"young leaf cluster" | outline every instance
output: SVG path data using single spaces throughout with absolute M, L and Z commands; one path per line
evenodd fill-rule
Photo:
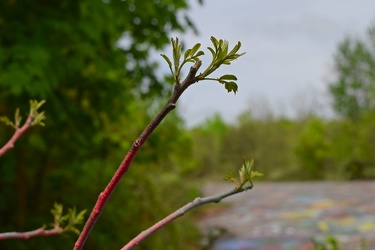
M 86 210 L 83 210 L 77 214 L 76 210 L 75 208 L 71 209 L 68 209 L 68 213 L 64 215 L 63 214 L 63 205 L 61 204 L 55 203 L 53 209 L 51 209 L 51 212 L 54 217 L 54 224 L 51 225 L 55 227 L 57 226 L 61 228 L 62 228 L 63 232 L 71 231 L 79 235 L 80 231 L 75 227 L 78 224 L 82 224 L 84 221 L 84 215 L 86 212 Z
M 180 65 L 180 60 L 182 52 L 182 46 L 179 42 L 178 38 L 175 39 L 171 38 L 173 53 L 173 66 L 171 61 L 165 54 L 161 54 L 161 56 L 165 59 L 169 66 L 171 72 L 173 76 L 175 84 L 179 84 L 180 82 L 180 75 L 182 68 L 187 62 L 191 62 L 193 63 L 199 60 L 199 56 L 204 55 L 204 51 L 199 51 L 199 49 L 201 45 L 200 43 L 195 44 L 191 49 L 186 50 L 184 54 L 184 58 L 181 64 Z
M 22 118 L 19 113 L 20 113 L 20 109 L 18 107 L 15 112 L 14 124 L 7 116 L 0 116 L 0 121 L 5 123 L 7 126 L 11 126 L 16 129 L 18 129 L 20 126 L 20 124 L 22 120 Z
M 45 115 L 45 111 L 43 111 L 39 113 L 38 110 L 38 109 L 47 101 L 43 100 L 39 102 L 36 100 L 30 100 L 30 109 L 29 116 L 30 114 L 33 118 L 33 119 L 30 125 L 32 126 L 37 125 L 45 126 L 44 125 L 43 120 L 47 119 L 46 118 Z
M 244 188 L 244 186 L 247 182 L 250 186 L 246 188 L 252 188 L 253 186 L 252 180 L 253 178 L 263 176 L 263 174 L 256 171 L 253 171 L 254 162 L 253 160 L 249 161 L 244 160 L 242 165 L 239 171 L 238 176 L 233 172 L 228 173 L 224 178 L 224 180 L 233 181 L 236 185 L 237 190 Z
M 229 53 L 229 45 L 228 41 L 222 39 L 218 40 L 212 36 L 211 41 L 214 48 L 208 47 L 212 55 L 212 62 L 205 71 L 198 76 L 198 79 L 215 80 L 219 82 L 224 85 L 228 92 L 232 91 L 235 93 L 237 92 L 238 88 L 237 84 L 233 81 L 237 80 L 236 76 L 227 74 L 220 77 L 216 79 L 209 78 L 205 78 L 212 73 L 222 65 L 230 65 L 232 61 L 245 54 L 245 53 L 238 54 L 238 52 L 241 47 L 241 42 L 238 42 Z
M 237 77 L 233 75 L 229 74 L 224 75 L 219 78 L 206 78 L 222 65 L 230 65 L 232 61 L 245 54 L 246 53 L 237 53 L 241 47 L 241 43 L 239 42 L 235 45 L 233 49 L 229 51 L 229 45 L 228 41 L 220 39 L 221 40 L 216 39 L 215 37 L 211 37 L 211 41 L 214 48 L 208 47 L 212 55 L 212 61 L 205 71 L 197 76 L 197 80 L 212 80 L 217 81 L 225 86 L 228 92 L 232 92 L 236 93 L 238 91 L 238 87 L 236 83 Z M 179 42 L 178 38 L 174 39 L 172 37 L 173 58 L 173 62 L 164 54 L 160 54 L 166 61 L 173 76 L 175 84 L 179 84 L 180 80 L 180 75 L 182 67 L 188 62 L 194 62 L 198 61 L 200 56 L 204 55 L 204 51 L 199 51 L 201 44 L 197 44 L 193 46 L 193 48 L 186 50 L 184 54 L 183 60 L 180 65 L 180 60 L 182 53 L 182 46 Z
M 30 110 L 29 115 L 33 116 L 32 117 L 31 123 L 29 124 L 30 126 L 39 125 L 44 126 L 43 120 L 46 119 L 45 115 L 45 111 L 43 111 L 39 113 L 38 110 L 45 102 L 45 100 L 43 100 L 39 102 L 36 100 L 30 100 Z M 11 126 L 16 129 L 19 129 L 22 120 L 22 116 L 20 116 L 20 110 L 18 107 L 15 112 L 15 117 L 13 122 L 6 116 L 0 116 L 0 121 L 5 123 L 7 126 Z

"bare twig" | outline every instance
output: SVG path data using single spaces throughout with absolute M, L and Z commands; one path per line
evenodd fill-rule
M 38 113 L 38 109 L 45 103 L 45 100 L 40 101 L 34 100 L 30 100 L 30 111 L 26 121 L 22 127 L 21 128 L 19 127 L 21 122 L 22 118 L 19 114 L 19 109 L 18 107 L 15 113 L 15 119 L 14 123 L 10 121 L 9 117 L 3 116 L 0 117 L 0 121 L 5 123 L 7 125 L 11 126 L 16 129 L 13 135 L 9 141 L 1 148 L 0 149 L 0 157 L 5 154 L 8 150 L 13 148 L 15 143 L 21 135 L 27 131 L 31 126 L 38 125 L 44 126 L 43 120 L 46 119 L 44 111 Z
M 96 222 L 103 210 L 106 203 L 114 190 L 123 176 L 128 170 L 134 158 L 144 143 L 154 130 L 166 116 L 167 114 L 175 108 L 177 101 L 183 92 L 191 85 L 198 81 L 196 77 L 197 72 L 202 64 L 199 59 L 190 69 L 189 73 L 183 82 L 174 85 L 174 89 L 172 95 L 163 108 L 154 118 L 145 129 L 141 134 L 134 142 L 132 146 L 117 170 L 105 189 L 101 192 L 95 205 L 78 239 L 75 244 L 74 248 L 75 250 L 82 249 L 90 233 Z
M 0 240 L 15 239 L 20 239 L 24 240 L 28 239 L 32 237 L 41 236 L 48 236 L 60 234 L 64 232 L 64 230 L 59 226 L 55 226 L 54 228 L 47 230 L 42 227 L 32 231 L 24 232 L 12 232 L 0 233 Z
M 152 226 L 146 230 L 142 232 L 123 247 L 122 250 L 127 250 L 131 249 L 136 246 L 142 241 L 149 236 L 158 230 L 179 217 L 183 216 L 187 212 L 199 206 L 210 203 L 218 203 L 223 199 L 227 197 L 244 191 L 253 188 L 249 184 L 247 187 L 237 188 L 232 189 L 232 190 L 215 195 L 201 198 L 200 197 L 196 198 L 191 202 L 185 205 L 163 219 Z
M 82 223 L 83 221 L 86 210 L 82 210 L 77 215 L 76 208 L 68 209 L 68 213 L 63 216 L 63 205 L 55 202 L 54 207 L 51 212 L 54 218 L 53 228 L 46 230 L 44 226 L 35 230 L 26 232 L 10 232 L 0 233 L 0 240 L 17 239 L 21 239 L 25 240 L 31 237 L 42 236 L 48 236 L 55 235 L 70 231 L 79 234 L 79 230 L 75 226 Z
M 27 131 L 30 127 L 34 119 L 33 115 L 30 114 L 27 119 L 23 126 L 20 128 L 16 128 L 16 129 L 13 135 L 9 141 L 0 149 L 0 157 L 4 155 L 7 151 L 13 148 L 15 143 L 21 135 Z

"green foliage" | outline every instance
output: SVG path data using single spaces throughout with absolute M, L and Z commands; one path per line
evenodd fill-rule
M 234 81 L 238 79 L 233 75 L 228 74 L 224 75 L 219 78 L 209 78 L 207 77 L 221 66 L 224 65 L 230 65 L 232 61 L 245 54 L 246 53 L 237 54 L 237 53 L 241 46 L 240 41 L 228 54 L 228 48 L 229 44 L 228 41 L 222 39 L 218 40 L 214 37 L 211 37 L 211 41 L 215 48 L 208 47 L 212 55 L 212 61 L 205 71 L 197 76 L 197 80 L 212 80 L 217 81 L 225 86 L 228 92 L 232 92 L 236 93 L 238 89 L 237 85 Z M 204 55 L 204 52 L 198 50 L 202 44 L 195 44 L 192 49 L 187 49 L 184 54 L 184 59 L 180 65 L 180 59 L 182 52 L 182 45 L 179 43 L 178 38 L 174 39 L 172 37 L 173 65 L 169 58 L 165 54 L 161 54 L 168 64 L 173 77 L 176 84 L 180 83 L 180 75 L 182 67 L 188 62 L 197 62 L 200 56 Z
M 233 49 L 228 53 L 228 48 L 229 44 L 228 41 L 222 39 L 218 40 L 214 37 L 211 37 L 211 41 L 215 48 L 208 47 L 212 55 L 212 61 L 205 71 L 196 77 L 200 80 L 215 80 L 219 82 L 224 85 L 228 92 L 232 91 L 235 93 L 237 92 L 238 88 L 237 84 L 233 81 L 227 81 L 230 80 L 238 80 L 234 75 L 224 75 L 219 78 L 215 79 L 206 77 L 208 76 L 216 70 L 222 65 L 230 65 L 232 61 L 245 54 L 246 53 L 237 54 L 237 53 L 241 47 L 241 43 L 239 42 L 235 45 Z
M 323 242 L 320 241 L 314 238 L 313 237 L 312 242 L 314 246 L 314 250 L 337 250 L 344 249 L 344 247 L 340 247 L 340 243 L 336 236 L 332 235 L 330 235 L 326 237 Z M 365 239 L 361 239 L 360 243 L 358 247 L 359 248 L 354 248 L 352 249 L 365 250 L 366 248 L 367 243 Z
M 193 149 L 194 160 L 196 160 L 199 165 L 204 167 L 197 168 L 194 172 L 195 175 L 200 176 L 211 176 L 217 178 L 214 176 L 221 176 L 224 171 L 227 171 L 222 168 L 223 163 L 220 156 L 222 152 L 224 145 L 223 143 L 229 127 L 223 120 L 220 115 L 217 114 L 209 118 L 202 124 L 200 126 L 193 129 L 189 133 L 192 139 L 193 143 Z
M 366 112 L 355 122 L 350 119 L 326 120 L 316 117 L 311 117 L 307 120 L 299 120 L 274 119 L 256 120 L 244 114 L 238 122 L 234 125 L 225 124 L 219 115 L 209 119 L 198 127 L 191 130 L 190 133 L 193 139 L 193 151 L 196 164 L 205 167 L 195 170 L 196 175 L 203 176 L 217 176 L 229 169 L 236 168 L 232 165 L 238 158 L 249 157 L 254 157 L 258 167 L 266 174 L 264 178 L 270 180 L 321 180 L 325 179 L 336 180 L 369 179 L 375 176 L 373 152 L 375 151 L 375 116 L 373 112 Z
M 227 180 L 235 183 L 236 185 L 237 190 L 244 188 L 251 188 L 254 186 L 252 182 L 252 179 L 256 177 L 260 177 L 265 175 L 256 171 L 253 171 L 254 162 L 253 160 L 249 161 L 247 161 L 243 160 L 243 164 L 240 169 L 238 173 L 238 177 L 234 172 L 229 172 L 224 178 L 224 180 Z M 244 187 L 247 182 L 250 186 L 248 187 Z
M 375 151 L 375 116 L 373 112 L 364 112 L 359 120 L 354 121 L 350 119 L 324 120 L 317 117 L 311 117 L 306 120 L 267 119 L 261 120 L 256 120 L 244 114 L 238 122 L 234 125 L 225 124 L 219 115 L 209 119 L 198 127 L 191 130 L 190 133 L 193 139 L 193 151 L 196 164 L 205 167 L 197 169 L 195 173 L 200 176 L 217 176 L 229 169 L 236 168 L 232 165 L 238 158 L 251 157 L 257 162 L 257 166 L 265 174 L 264 178 L 270 180 L 322 180 L 326 179 L 334 180 L 370 179 L 375 177 L 373 152 Z
M 330 85 L 329 89 L 334 101 L 333 106 L 337 113 L 341 115 L 355 120 L 359 118 L 362 114 L 364 112 L 375 108 L 375 56 L 374 52 L 375 44 L 375 36 L 374 27 L 370 27 L 368 34 L 368 41 L 364 41 L 357 39 L 346 38 L 338 46 L 335 58 L 335 67 L 336 79 Z
M 39 125 L 44 126 L 43 120 L 47 119 L 46 118 L 45 115 L 45 111 L 43 111 L 39 113 L 38 110 L 45 102 L 45 100 L 43 100 L 39 102 L 36 100 L 30 100 L 30 109 L 29 114 L 32 118 L 30 125 L 31 126 Z M 20 110 L 18 107 L 15 112 L 14 124 L 7 116 L 0 116 L 0 121 L 4 123 L 9 126 L 11 126 L 16 129 L 20 128 L 20 123 L 21 125 L 22 118 L 20 115 Z
M 30 107 L 29 116 L 30 114 L 33 118 L 32 123 L 31 121 L 31 126 L 38 125 L 44 126 L 43 120 L 47 119 L 46 118 L 45 115 L 45 111 L 43 111 L 39 113 L 38 110 L 38 109 L 47 101 L 43 100 L 39 102 L 36 100 L 30 100 Z
M 0 121 L 4 123 L 6 124 L 4 125 L 10 126 L 16 129 L 20 127 L 20 124 L 22 120 L 22 117 L 19 115 L 20 111 L 18 107 L 15 112 L 14 124 L 7 116 L 0 116 Z
M 326 168 L 329 168 L 327 160 L 329 156 L 328 148 L 329 144 L 325 135 L 325 125 L 322 120 L 312 117 L 305 126 L 299 137 L 298 147 L 296 149 L 296 154 L 300 161 L 300 166 L 304 169 L 305 173 L 305 178 L 317 179 L 321 179 L 324 177 Z
M 161 56 L 165 59 L 168 64 L 173 77 L 175 83 L 178 84 L 180 83 L 180 75 L 182 67 L 188 62 L 195 62 L 199 60 L 199 56 L 204 55 L 204 52 L 200 51 L 198 51 L 201 45 L 202 44 L 198 43 L 191 49 L 186 50 L 184 54 L 184 58 L 180 66 L 180 59 L 182 51 L 182 46 L 179 42 L 178 38 L 174 39 L 172 37 L 171 41 L 172 45 L 173 57 L 173 65 L 172 67 L 172 62 L 170 60 L 165 54 L 161 54 Z M 174 69 L 171 68 L 174 67 Z
M 296 149 L 296 153 L 300 161 L 301 166 L 309 178 L 316 179 L 334 179 L 338 180 L 374 178 L 375 172 L 372 167 L 375 163 L 372 156 L 375 149 L 375 145 L 373 141 L 375 130 L 375 121 L 373 112 L 365 112 L 358 120 L 344 119 L 332 121 L 323 121 L 317 118 L 312 118 L 306 125 L 305 129 L 300 135 L 299 141 Z
M 333 236 L 327 236 L 324 242 L 322 242 L 322 243 L 314 239 L 312 241 L 314 245 L 314 249 L 317 250 L 337 250 L 341 249 L 339 247 L 338 240 Z
M 68 213 L 64 215 L 63 214 L 63 205 L 61 204 L 55 203 L 53 209 L 51 209 L 51 212 L 54 217 L 54 223 L 50 225 L 53 227 L 59 226 L 58 227 L 62 228 L 63 232 L 67 232 L 70 231 L 76 233 L 78 236 L 80 232 L 81 231 L 76 228 L 76 225 L 82 224 L 84 221 L 84 215 L 86 212 L 86 210 L 83 210 L 77 214 L 76 212 L 76 208 L 70 209 L 68 209 Z
M 283 118 L 277 119 L 271 119 L 259 120 L 253 119 L 249 116 L 242 115 L 240 121 L 227 132 L 224 141 L 224 146 L 220 154 L 221 161 L 226 168 L 231 167 L 231 164 L 236 158 L 251 157 L 257 162 L 257 166 L 265 174 L 265 178 L 270 180 L 291 179 L 295 179 L 299 177 L 297 172 L 300 167 L 297 163 L 293 148 L 295 146 L 300 129 L 298 122 L 294 122 Z

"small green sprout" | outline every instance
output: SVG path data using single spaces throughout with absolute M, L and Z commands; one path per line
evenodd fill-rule
M 53 209 L 51 209 L 51 212 L 54 217 L 54 223 L 51 225 L 54 227 L 58 226 L 59 227 L 63 230 L 63 232 L 71 231 L 79 235 L 80 231 L 75 227 L 78 224 L 82 224 L 84 221 L 84 215 L 86 212 L 86 210 L 82 210 L 78 215 L 75 208 L 71 209 L 68 209 L 68 213 L 64 215 L 63 214 L 63 205 L 61 204 L 55 203 Z
M 238 177 L 234 172 L 229 172 L 224 178 L 224 180 L 233 181 L 236 185 L 237 190 L 244 188 L 245 184 L 247 183 L 250 185 L 245 189 L 249 189 L 254 186 L 252 182 L 253 178 L 262 176 L 265 175 L 261 173 L 256 171 L 253 171 L 254 162 L 253 160 L 249 161 L 247 161 L 243 160 L 243 163 L 239 171 Z
M 45 115 L 45 111 L 41 111 L 39 114 L 38 109 L 47 101 L 43 100 L 39 102 L 36 100 L 30 100 L 30 109 L 29 114 L 32 118 L 32 119 L 29 125 L 31 126 L 38 125 L 44 126 L 43 120 L 47 119 L 46 118 Z M 11 126 L 16 129 L 19 129 L 21 124 L 22 118 L 20 115 L 20 110 L 18 107 L 15 112 L 15 116 L 14 121 L 13 123 L 8 117 L 4 116 L 0 116 L 0 121 L 5 123 L 7 126 Z
M 38 110 L 38 109 L 47 101 L 43 100 L 39 102 L 36 100 L 30 100 L 30 109 L 29 116 L 30 114 L 33 118 L 33 120 L 30 125 L 32 126 L 37 125 L 45 126 L 45 124 L 43 122 L 44 119 L 46 119 L 45 115 L 45 111 L 43 111 L 39 113 Z

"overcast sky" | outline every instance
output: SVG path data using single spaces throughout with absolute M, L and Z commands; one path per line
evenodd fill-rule
M 194 4 L 189 14 L 197 26 L 200 33 L 198 37 L 191 33 L 178 36 L 184 40 L 189 48 L 199 41 L 208 56 L 203 58 L 203 64 L 202 69 L 210 63 L 210 53 L 205 48 L 210 45 L 210 36 L 228 40 L 232 46 L 241 40 L 243 46 L 241 50 L 247 53 L 243 56 L 213 76 L 218 77 L 225 73 L 230 73 L 236 75 L 238 79 L 239 90 L 237 94 L 229 93 L 219 83 L 204 81 L 190 87 L 181 98 L 178 107 L 188 126 L 194 126 L 217 112 L 228 122 L 234 122 L 240 113 L 251 108 L 255 114 L 258 110 L 261 114 L 267 105 L 275 113 L 286 113 L 294 115 L 298 112 L 321 100 L 322 95 L 326 91 L 327 81 L 332 78 L 333 58 L 337 45 L 346 35 L 355 36 L 365 36 L 366 29 L 375 19 L 375 1 L 371 0 L 288 0 L 278 1 L 264 0 L 260 1 L 250 0 L 205 0 L 203 6 L 198 5 L 196 0 L 189 0 Z

